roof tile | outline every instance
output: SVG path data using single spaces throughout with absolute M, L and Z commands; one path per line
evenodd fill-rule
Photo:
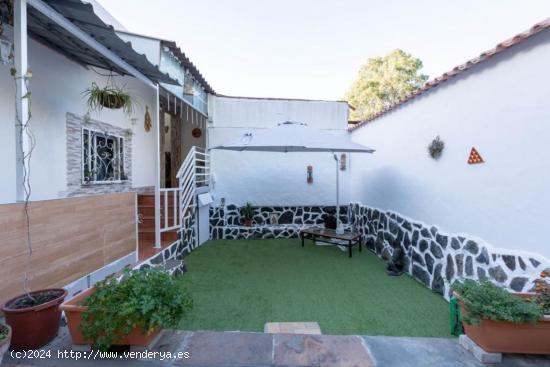
M 482 53 L 478 56 L 460 65 L 455 66 L 452 70 L 446 72 L 430 81 L 426 82 L 422 87 L 412 92 L 401 100 L 377 113 L 366 120 L 356 124 L 348 129 L 350 131 L 357 129 L 393 110 L 405 103 L 431 89 L 471 68 L 473 66 L 483 62 L 491 58 L 495 55 L 515 45 L 516 45 L 550 27 L 550 18 L 535 24 L 528 30 L 518 34 L 498 44 L 493 48 Z

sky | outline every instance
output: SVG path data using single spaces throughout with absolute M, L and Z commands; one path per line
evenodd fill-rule
M 340 100 L 355 80 L 359 69 L 371 57 L 382 56 L 398 47 L 423 61 L 423 73 L 433 78 L 473 57 L 550 16 L 550 0 L 333 0 L 97 0 L 129 31 L 175 41 L 197 67 L 216 92 L 225 95 Z

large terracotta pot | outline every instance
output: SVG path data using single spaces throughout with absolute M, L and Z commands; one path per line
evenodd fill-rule
M 41 293 L 52 291 L 59 292 L 60 296 L 54 299 L 39 305 L 25 308 L 15 308 L 13 303 L 27 295 L 20 295 L 11 299 L 5 303 L 2 309 L 5 315 L 6 323 L 11 327 L 12 331 L 11 349 L 17 350 L 32 349 L 36 349 L 42 347 L 55 338 L 59 330 L 61 311 L 57 308 L 63 301 L 68 292 L 64 289 L 45 289 L 36 291 L 29 293 L 32 295 L 37 295 Z
M 8 329 L 8 333 L 6 337 L 2 340 L 0 342 L 0 366 L 2 363 L 3 358 L 4 354 L 8 351 L 10 345 L 12 333 L 11 327 L 8 325 L 1 325 L 0 327 L 3 326 L 7 328 Z
M 548 354 L 550 354 L 550 315 L 546 315 L 539 321 L 535 324 L 520 324 L 504 321 L 482 320 L 480 325 L 474 326 L 463 323 L 464 328 L 466 335 L 487 352 L 496 353 Z M 524 298 L 528 298 L 533 297 L 533 294 L 524 293 L 515 295 Z M 466 313 L 462 302 L 460 302 L 460 313 Z M 460 296 L 456 295 L 459 300 Z
M 60 305 L 60 309 L 65 312 L 69 331 L 73 344 L 80 345 L 88 345 L 93 343 L 89 340 L 86 340 L 82 334 L 80 327 L 83 312 L 88 308 L 82 305 L 83 300 L 95 292 L 95 288 L 89 288 L 68 301 Z M 138 327 L 132 330 L 127 336 L 120 340 L 113 343 L 115 345 L 126 345 L 146 347 L 155 339 L 160 332 L 160 328 L 156 328 L 152 332 L 146 333 L 142 328 Z

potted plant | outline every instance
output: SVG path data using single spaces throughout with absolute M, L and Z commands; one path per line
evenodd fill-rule
M 2 309 L 5 315 L 6 323 L 11 327 L 12 331 L 11 348 L 16 350 L 40 348 L 52 340 L 57 334 L 59 328 L 61 313 L 58 307 L 63 301 L 67 294 L 66 289 L 44 289 L 23 294 L 11 299 L 5 303 Z
M 2 364 L 2 360 L 4 355 L 8 350 L 10 345 L 11 339 L 12 334 L 11 329 L 8 325 L 0 324 L 0 365 Z
M 120 87 L 113 82 L 102 88 L 98 86 L 94 81 L 90 87 L 82 93 L 87 99 L 87 105 L 90 111 L 99 111 L 104 108 L 113 109 L 123 109 L 124 113 L 128 116 L 132 114 L 137 103 L 134 97 L 126 90 L 125 86 Z
M 459 299 L 461 317 L 466 335 L 487 352 L 502 353 L 550 354 L 550 306 L 547 280 L 548 272 L 541 272 L 542 279 L 536 280 L 538 285 L 543 283 L 547 286 L 538 286 L 535 293 L 524 293 L 512 294 L 488 281 L 480 282 L 469 280 L 453 284 L 455 295 Z
M 175 278 L 159 268 L 146 268 L 138 270 L 125 270 L 120 280 L 114 277 L 107 278 L 94 286 L 59 306 L 65 313 L 73 344 L 82 345 L 90 344 L 105 351 L 112 345 L 129 345 L 146 347 L 154 340 L 162 328 L 176 327 L 183 316 L 192 309 L 193 302 L 187 292 Z
M 17 108 L 15 115 L 18 137 L 18 148 L 22 151 L 27 151 L 26 155 L 21 164 L 23 179 L 21 183 L 23 194 L 23 203 L 24 229 L 26 233 L 25 245 L 27 252 L 24 276 L 22 280 L 24 293 L 9 300 L 2 306 L 6 322 L 11 329 L 11 349 L 34 349 L 42 347 L 56 336 L 59 328 L 61 314 L 57 306 L 62 303 L 67 293 L 65 289 L 44 289 L 31 291 L 30 286 L 33 250 L 33 246 L 30 226 L 31 220 L 30 195 L 31 197 L 30 164 L 36 144 L 35 139 L 25 139 L 21 137 L 33 135 L 30 122 L 32 114 L 31 109 L 32 94 L 29 86 L 33 75 L 31 70 L 16 70 L 13 66 L 9 72 L 17 86 L 17 90 L 15 94 L 16 104 L 27 105 L 27 110 L 25 114 L 20 114 L 23 109 Z M 23 147 L 25 141 L 29 142 L 29 146 Z
M 337 219 L 335 215 L 336 211 L 331 209 L 326 211 L 328 212 L 327 213 L 323 215 L 322 219 L 323 219 L 325 229 L 331 229 L 335 230 L 337 227 Z
M 243 224 L 246 226 L 251 227 L 252 225 L 253 218 L 254 214 L 254 210 L 251 204 L 247 202 L 245 206 L 241 208 L 241 215 L 243 220 Z

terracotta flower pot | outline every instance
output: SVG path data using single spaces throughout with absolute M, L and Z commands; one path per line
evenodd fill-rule
M 251 227 L 252 225 L 253 220 L 251 219 L 243 219 L 243 222 L 244 226 Z
M 475 326 L 463 323 L 465 334 L 483 349 L 488 352 L 495 353 L 511 353 L 534 354 L 550 354 L 550 315 L 546 315 L 541 320 L 534 324 L 519 324 L 506 321 L 502 321 L 482 320 L 480 324 Z M 521 293 L 516 296 L 524 298 L 532 298 L 533 294 Z M 467 312 L 460 300 L 460 312 L 465 314 Z M 460 296 L 455 294 L 459 300 Z
M 0 327 L 5 327 L 8 329 L 8 333 L 6 337 L 2 340 L 0 340 L 0 366 L 2 363 L 3 357 L 6 352 L 8 351 L 10 344 L 12 335 L 12 331 L 10 326 L 8 325 L 0 325 Z
M 82 302 L 88 297 L 95 292 L 95 288 L 89 288 L 68 301 L 64 302 L 60 307 L 61 310 L 65 312 L 69 331 L 73 344 L 80 345 L 87 345 L 92 344 L 92 341 L 86 340 L 82 334 L 80 326 L 82 319 L 82 315 L 87 308 L 86 306 L 82 306 Z M 153 341 L 160 332 L 161 328 L 157 328 L 150 332 L 146 332 L 141 327 L 136 327 L 126 336 L 122 339 L 113 343 L 115 345 L 126 345 L 146 347 Z
M 6 319 L 6 323 L 10 326 L 12 330 L 11 349 L 17 350 L 28 349 L 36 349 L 42 347 L 55 338 L 58 333 L 61 313 L 58 307 L 63 301 L 68 292 L 64 289 L 46 289 L 34 291 L 29 294 L 36 297 L 47 292 L 59 293 L 59 296 L 44 303 L 35 306 L 20 308 L 15 307 L 17 302 L 26 297 L 26 295 L 20 295 L 6 302 L 2 308 Z

